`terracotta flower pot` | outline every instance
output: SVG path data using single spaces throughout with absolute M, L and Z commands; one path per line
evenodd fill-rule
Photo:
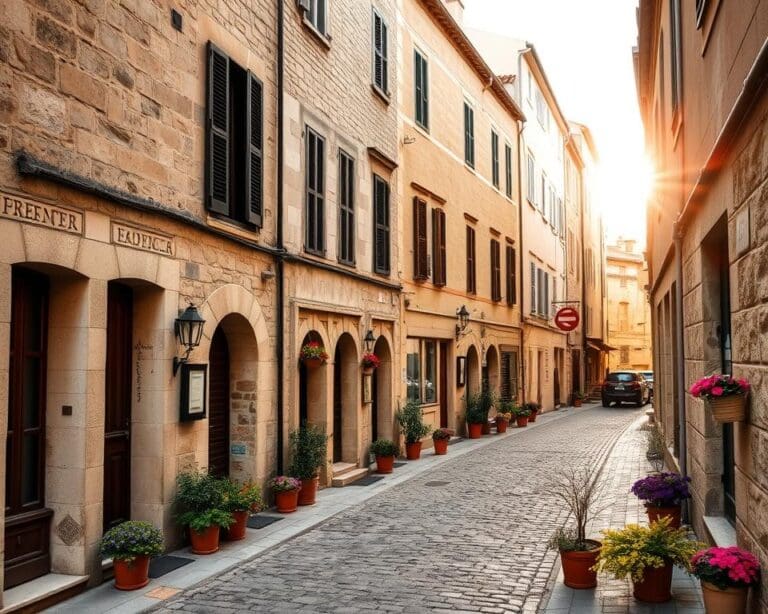
M 743 614 L 746 612 L 747 600 L 749 587 L 732 587 L 722 590 L 715 586 L 706 582 L 701 582 L 702 592 L 705 607 L 707 614 Z
M 597 541 L 589 540 L 590 544 L 594 544 L 594 549 L 587 551 L 560 551 L 562 565 L 565 585 L 571 588 L 578 589 L 588 589 L 596 587 L 597 583 L 597 573 L 591 569 L 595 565 L 602 544 Z
M 395 457 L 394 455 L 388 456 L 380 456 L 376 455 L 376 473 L 389 474 L 393 472 Z
M 225 539 L 228 541 L 236 541 L 244 539 L 246 535 L 246 531 L 247 523 L 250 513 L 248 510 L 240 510 L 232 512 L 232 516 L 235 522 L 224 532 Z
M 742 394 L 737 394 L 719 398 L 706 400 L 706 405 L 712 414 L 713 418 L 719 423 L 727 423 L 744 421 L 746 418 L 746 396 Z
M 324 361 L 320 358 L 306 358 L 302 360 L 307 369 L 314 369 L 318 368 L 324 364 Z
M 516 423 L 517 427 L 525 427 L 528 425 L 529 417 L 525 416 L 517 416 L 515 420 L 516 420 Z
M 447 452 L 449 439 L 437 439 L 433 441 L 434 447 L 434 451 L 435 455 L 445 455 Z
M 287 491 L 279 491 L 275 493 L 275 501 L 278 513 L 291 513 L 297 511 L 298 502 L 299 488 Z
M 507 429 L 508 423 L 509 422 L 505 419 L 496 417 L 496 424 L 497 432 L 498 434 L 505 433 Z
M 114 559 L 113 563 L 113 567 L 115 582 L 115 588 L 126 591 L 135 590 L 145 586 L 149 583 L 148 573 L 150 557 L 142 555 L 135 557 L 132 561 L 128 562 L 120 559 Z
M 422 446 L 421 440 L 417 442 L 406 442 L 406 456 L 407 460 L 418 460 L 420 457 Z
M 528 416 L 528 422 L 534 423 L 536 421 L 537 413 L 539 412 L 535 411 Z
M 582 400 L 580 399 L 574 399 L 573 404 L 574 407 L 581 407 L 582 405 Z
M 189 532 L 191 543 L 191 549 L 194 554 L 210 554 L 215 552 L 219 549 L 220 533 L 220 527 L 217 525 L 208 526 L 203 532 L 198 532 L 190 528 Z
M 490 424 L 487 419 L 482 423 L 481 429 L 481 433 L 484 435 L 490 434 Z
M 363 374 L 366 375 L 372 375 L 375 370 L 375 367 L 363 367 L 362 370 Z
M 667 563 L 664 567 L 658 568 L 646 568 L 644 572 L 644 577 L 642 581 L 637 582 L 633 582 L 633 595 L 637 600 L 650 603 L 661 603 L 671 600 L 671 586 L 673 567 L 671 563 Z
M 648 505 L 646 505 L 646 509 L 650 524 L 666 517 L 670 517 L 670 528 L 680 528 L 681 524 L 681 506 L 660 507 Z
M 474 439 L 481 438 L 482 434 L 483 425 L 480 423 L 468 423 L 468 429 L 469 439 Z
M 302 506 L 315 505 L 319 482 L 319 476 L 314 476 L 316 477 L 305 479 L 301 479 L 301 486 L 298 492 L 298 505 Z

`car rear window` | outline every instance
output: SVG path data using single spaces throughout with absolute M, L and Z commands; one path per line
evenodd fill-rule
M 613 382 L 631 382 L 635 381 L 635 374 L 631 373 L 610 373 L 607 378 L 608 381 Z

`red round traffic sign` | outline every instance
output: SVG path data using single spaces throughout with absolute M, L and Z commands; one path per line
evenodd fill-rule
M 564 307 L 557 311 L 554 321 L 557 327 L 564 331 L 572 331 L 579 325 L 580 317 L 578 312 L 575 308 L 569 307 Z

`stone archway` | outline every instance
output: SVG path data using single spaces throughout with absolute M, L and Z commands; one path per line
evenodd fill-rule
M 470 345 L 467 350 L 466 357 L 466 389 L 468 394 L 472 394 L 480 391 L 480 380 L 481 376 L 479 356 L 477 350 L 474 345 Z
M 499 355 L 495 346 L 491 345 L 486 352 L 486 363 L 484 369 L 484 378 L 491 390 L 498 394 L 499 391 L 500 374 L 499 361 Z
M 358 463 L 358 439 L 359 377 L 360 371 L 356 345 L 352 336 L 348 333 L 343 333 L 337 341 L 333 361 L 333 417 L 332 440 L 333 462 Z
M 327 378 L 325 367 L 308 368 L 303 361 L 299 361 L 299 424 L 309 423 L 324 428 L 328 433 L 327 422 L 327 408 L 326 404 L 327 392 Z M 322 342 L 318 331 L 311 330 L 305 336 L 301 343 L 301 347 L 312 341 Z
M 371 422 L 370 440 L 374 441 L 379 438 L 392 438 L 392 379 L 393 369 L 392 356 L 388 340 L 383 336 L 379 336 L 374 347 L 374 352 L 380 360 L 380 365 L 372 375 L 372 397 L 370 423 Z

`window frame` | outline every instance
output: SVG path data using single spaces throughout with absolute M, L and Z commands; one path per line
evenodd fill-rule
M 373 191 L 373 265 L 374 273 L 387 276 L 391 274 L 391 228 L 390 189 L 389 182 L 375 172 L 372 179 Z M 385 255 L 386 263 L 386 267 L 379 267 L 379 242 L 378 240 L 380 231 L 386 235 L 386 251 Z M 384 190 L 384 203 L 378 201 L 379 186 L 383 186 Z M 379 208 L 384 207 L 386 221 L 380 223 Z
M 305 147 L 305 199 L 304 222 L 305 226 L 304 241 L 304 250 L 308 253 L 318 256 L 325 256 L 325 228 L 325 138 L 309 126 L 305 125 L 306 142 Z M 322 184 L 319 188 L 310 186 L 310 150 L 312 137 L 315 141 L 316 148 L 313 153 L 317 155 L 320 148 L 320 154 L 315 163 L 315 178 Z M 314 239 L 320 243 L 314 246 L 310 242 L 310 195 L 314 198 L 314 210 L 313 214 L 315 223 Z M 321 232 L 317 233 L 318 224 L 320 224 Z M 318 174 L 318 159 L 321 166 Z
M 339 147 L 338 152 L 338 216 L 338 223 L 337 227 L 338 237 L 338 249 L 337 258 L 340 263 L 352 266 L 356 264 L 355 244 L 356 240 L 356 221 L 354 195 L 355 197 L 355 159 L 343 149 Z M 342 219 L 346 211 L 346 224 L 347 244 L 344 250 L 344 225 Z M 347 184 L 343 186 L 343 180 L 346 176 Z
M 532 206 L 536 208 L 536 169 L 535 158 L 529 150 L 527 156 L 527 172 L 526 199 Z
M 310 26 L 319 34 L 326 38 L 329 38 L 328 17 L 328 5 L 327 0 L 307 0 L 309 3 L 309 8 L 304 10 L 304 21 Z M 319 6 L 322 10 L 318 10 Z
M 443 287 L 447 284 L 447 272 L 446 268 L 447 262 L 446 227 L 446 215 L 444 209 L 435 206 L 432 210 L 432 278 L 434 286 Z
M 476 232 L 474 227 L 470 225 L 466 225 L 466 231 L 465 235 L 466 239 L 465 248 L 466 246 L 466 262 L 467 266 L 466 275 L 466 288 L 467 294 L 476 295 L 477 291 L 476 262 Z
M 491 294 L 491 300 L 495 302 L 500 302 L 502 298 L 501 287 L 501 245 L 499 240 L 491 237 L 490 244 L 490 252 Z
M 491 166 L 492 184 L 497 190 L 500 189 L 500 167 L 499 144 L 499 134 L 493 127 L 491 130 Z
M 405 366 L 406 374 L 406 400 L 417 402 L 421 405 L 433 406 L 439 404 L 440 398 L 440 343 L 438 339 L 421 337 L 407 337 L 405 346 L 406 362 Z M 429 344 L 433 347 L 433 391 L 431 400 L 427 399 L 425 392 L 428 387 L 423 383 L 427 381 L 428 363 L 428 355 L 427 348 Z M 415 353 L 410 351 L 414 345 L 418 359 L 418 369 L 416 389 L 419 393 L 415 396 L 410 393 L 414 387 L 408 383 L 412 380 L 410 371 L 411 363 L 409 359 Z
M 429 131 L 429 66 L 427 56 L 419 49 L 414 46 L 414 120 L 415 124 L 427 132 Z
M 475 168 L 474 115 L 474 107 L 465 99 L 463 103 L 464 125 L 464 161 L 466 165 L 473 169 Z
M 513 173 L 512 150 L 511 145 L 506 141 L 504 145 L 505 155 L 505 194 L 509 199 L 513 199 Z
M 513 245 L 507 244 L 505 249 L 507 297 L 507 303 L 510 307 L 517 303 L 517 287 L 516 289 L 517 274 L 516 249 Z
M 389 59 L 388 55 L 389 45 L 389 30 L 387 22 L 377 9 L 373 6 L 372 11 L 372 84 L 375 91 L 381 95 L 388 101 L 390 96 L 389 85 Z M 377 19 L 380 23 L 381 37 L 381 49 L 377 48 L 376 33 Z M 377 61 L 381 58 L 381 83 L 377 83 Z

